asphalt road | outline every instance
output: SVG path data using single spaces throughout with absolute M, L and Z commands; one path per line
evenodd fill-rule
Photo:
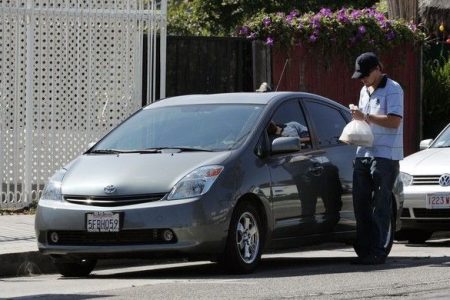
M 301 251 L 281 254 L 264 255 L 261 266 L 254 274 L 237 276 L 222 273 L 215 264 L 203 262 L 142 266 L 99 270 L 95 270 L 89 278 L 64 278 L 58 275 L 39 275 L 23 277 L 0 278 L 0 298 L 41 299 L 210 299 L 382 299 L 390 298 L 401 299 L 449 299 L 450 291 L 450 239 L 433 240 L 423 245 L 395 244 L 390 257 L 385 265 L 373 266 L 361 266 L 349 264 L 354 255 L 352 248 L 336 245 L 327 245 L 325 249 L 305 248 Z

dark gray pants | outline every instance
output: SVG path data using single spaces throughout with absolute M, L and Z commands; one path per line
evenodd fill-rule
M 392 191 L 394 183 L 399 172 L 399 162 L 384 158 L 356 158 L 354 167 L 353 178 L 353 202 L 357 226 L 357 239 L 355 245 L 357 252 L 360 257 L 372 255 L 387 257 L 386 248 L 389 242 L 390 234 L 394 234 L 390 230 L 390 223 L 392 212 Z

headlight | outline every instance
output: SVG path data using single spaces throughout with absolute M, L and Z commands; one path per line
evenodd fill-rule
M 400 172 L 400 178 L 403 183 L 404 186 L 408 186 L 412 184 L 413 180 L 413 176 L 410 175 L 410 174 L 402 172 Z
M 65 168 L 58 171 L 49 179 L 49 181 L 46 185 L 42 194 L 41 199 L 62 201 L 62 196 L 61 187 L 63 178 L 66 172 Z
M 195 170 L 188 174 L 179 181 L 172 189 L 167 199 L 172 200 L 195 197 L 205 194 L 210 188 L 220 174 L 223 170 L 223 166 L 215 165 L 207 166 L 201 167 Z

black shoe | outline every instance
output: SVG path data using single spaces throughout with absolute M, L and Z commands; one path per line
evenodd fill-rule
M 384 264 L 386 259 L 385 257 L 379 256 L 370 255 L 363 257 L 359 257 L 352 261 L 351 264 L 360 265 L 377 265 Z

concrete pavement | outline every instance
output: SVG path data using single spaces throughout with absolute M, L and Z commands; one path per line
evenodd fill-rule
M 0 215 L 0 277 L 47 273 L 55 271 L 51 263 L 51 258 L 41 255 L 38 251 L 34 227 L 34 215 L 20 215 Z

